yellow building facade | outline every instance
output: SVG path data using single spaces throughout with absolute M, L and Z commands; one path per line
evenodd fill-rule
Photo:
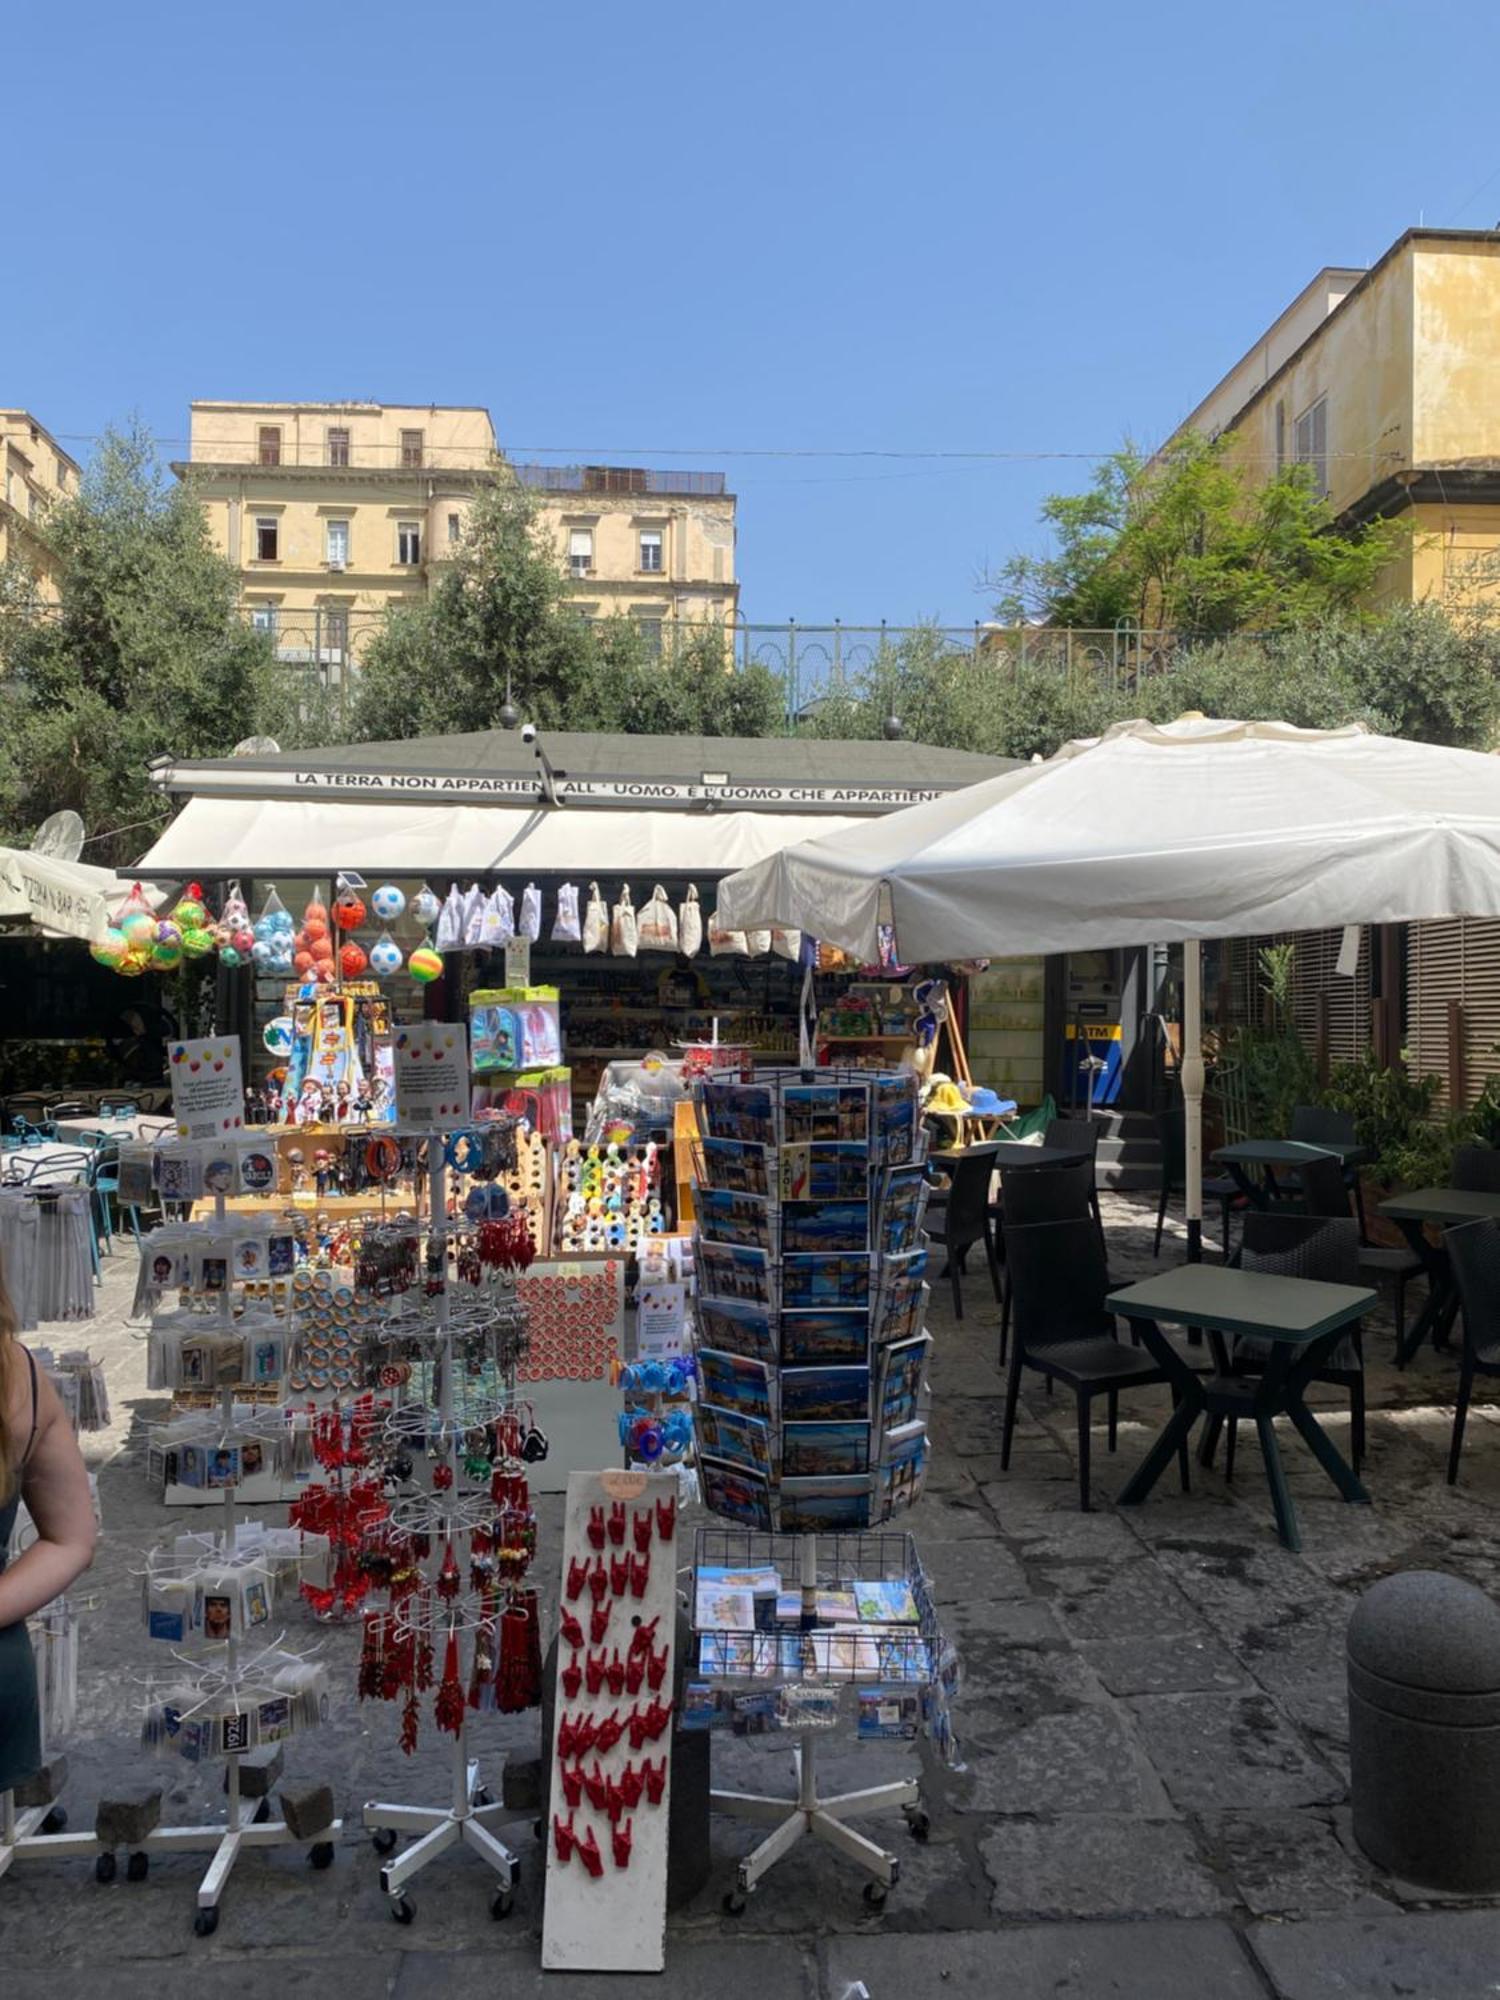
M 1408 521 L 1412 532 L 1387 573 L 1382 595 L 1387 601 L 1433 599 L 1455 608 L 1500 598 L 1500 234 L 1416 228 L 1407 232 L 1369 269 L 1332 268 L 1321 273 L 1185 421 L 1184 428 L 1231 435 L 1231 453 L 1260 477 L 1290 462 L 1304 462 L 1341 519 L 1349 523 L 1392 517 Z
M 76 497 L 81 474 L 79 465 L 29 412 L 21 409 L 0 409 L 0 542 L 0 565 L 15 561 L 30 571 L 39 601 L 56 602 L 55 560 L 47 533 L 47 514 L 59 500 Z
M 735 503 L 720 474 L 609 467 L 517 467 L 500 458 L 489 411 L 478 407 L 195 401 L 191 406 L 190 457 L 173 469 L 194 481 L 215 545 L 239 570 L 247 616 L 275 633 L 282 656 L 337 671 L 356 660 L 391 604 L 423 595 L 459 546 L 474 493 L 487 478 L 514 477 L 538 493 L 543 527 L 575 585 L 575 602 L 584 615 L 634 617 L 653 643 L 670 623 L 729 622 L 736 611 Z

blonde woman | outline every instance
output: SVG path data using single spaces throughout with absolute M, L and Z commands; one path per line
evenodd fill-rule
M 41 1767 L 38 1691 L 26 1618 L 68 1588 L 92 1561 L 96 1531 L 87 1475 L 77 1440 L 54 1388 L 15 1338 L 16 1319 L 0 1270 L 0 1793 L 10 1789 Z M 5 1557 L 20 1502 L 23 1497 L 37 1532 L 34 1543 L 7 1568 Z

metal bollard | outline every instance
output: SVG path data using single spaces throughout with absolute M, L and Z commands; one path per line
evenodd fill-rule
M 1361 1847 L 1376 1865 L 1407 1881 L 1452 1893 L 1477 1894 L 1500 1891 L 1500 1610 L 1484 1591 L 1452 1575 L 1413 1569 L 1381 1579 L 1362 1597 L 1350 1621 L 1347 1644 L 1353 1830 Z

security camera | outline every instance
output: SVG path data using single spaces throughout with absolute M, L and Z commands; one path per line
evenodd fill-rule
M 527 723 L 522 726 L 520 733 L 523 744 L 530 745 L 534 744 L 537 738 L 538 732 L 535 723 Z

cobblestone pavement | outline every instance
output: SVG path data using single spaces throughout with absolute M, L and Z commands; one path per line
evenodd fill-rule
M 1123 1407 L 1117 1456 L 1094 1435 L 1095 1512 L 1077 1510 L 1071 1398 L 1028 1387 L 1011 1472 L 1000 1473 L 996 1313 L 985 1276 L 975 1273 L 958 1323 L 943 1285 L 934 1292 L 934 1471 L 911 1524 L 964 1661 L 962 1770 L 928 1772 L 931 1841 L 914 1845 L 897 1819 L 869 1826 L 902 1854 L 903 1878 L 881 1914 L 866 1909 L 854 1874 L 818 1845 L 773 1873 L 737 1920 L 720 1903 L 751 1829 L 715 1818 L 711 1884 L 670 1920 L 665 1994 L 840 1999 L 861 1980 L 872 1998 L 995 1993 L 1331 2000 L 1331 1996 L 1494 1995 L 1500 1958 L 1500 1906 L 1445 1903 L 1372 1870 L 1349 1833 L 1343 1634 L 1359 1590 L 1394 1567 L 1443 1566 L 1493 1591 L 1500 1568 L 1500 1409 L 1475 1408 L 1459 1487 L 1443 1483 L 1455 1364 L 1428 1351 L 1398 1376 L 1388 1314 L 1368 1323 L 1370 1509 L 1344 1506 L 1291 1433 L 1282 1446 L 1303 1527 L 1300 1556 L 1278 1546 L 1254 1437 L 1242 1435 L 1234 1483 L 1196 1469 L 1190 1496 L 1169 1476 L 1143 1508 L 1116 1511 L 1110 1503 L 1165 1414 L 1165 1392 L 1145 1390 Z M 435 1866 L 414 1887 L 415 1925 L 391 1923 L 357 1814 L 366 1798 L 443 1799 L 447 1773 L 429 1738 L 411 1761 L 397 1750 L 394 1710 L 354 1699 L 355 1632 L 343 1626 L 325 1634 L 338 1692 L 331 1726 L 288 1747 L 288 1773 L 330 1780 L 347 1822 L 333 1868 L 313 1874 L 295 1849 L 249 1857 L 235 1872 L 214 1938 L 193 1937 L 195 1857 L 154 1859 L 145 1882 L 96 1885 L 89 1862 L 20 1864 L 0 1886 L 0 1996 L 261 1995 L 616 1995 L 628 1981 L 539 1973 L 541 1861 L 525 1814 L 506 1833 L 525 1858 L 513 1916 L 489 1918 L 489 1877 L 466 1856 Z M 139 1617 L 139 1551 L 168 1521 L 143 1480 L 144 1430 L 162 1406 L 144 1391 L 144 1349 L 122 1320 L 131 1277 L 125 1253 L 111 1260 L 92 1344 L 107 1357 L 116 1426 L 85 1443 L 100 1472 L 107 1533 L 90 1581 L 67 1806 L 87 1826 L 103 1779 L 166 1782 L 172 1819 L 208 1818 L 218 1802 L 207 1778 L 136 1748 L 144 1679 L 153 1659 Z M 716 1783 L 782 1790 L 790 1772 L 785 1738 L 714 1738 Z M 1112 1268 L 1133 1276 L 1154 1269 L 1145 1201 L 1115 1196 L 1105 1205 Z M 904 1746 L 828 1746 L 829 1779 L 871 1784 L 913 1761 Z M 473 1735 L 495 1788 L 503 1755 L 535 1755 L 537 1718 L 482 1718 Z M 560 1502 L 543 1502 L 541 1580 L 554 1601 Z M 1329 1394 L 1328 1428 L 1346 1441 L 1347 1414 Z M 1163 1246 L 1163 1264 L 1181 1260 L 1180 1231 Z

